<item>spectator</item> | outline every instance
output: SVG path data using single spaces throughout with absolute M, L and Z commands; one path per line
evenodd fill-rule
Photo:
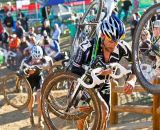
M 14 23 L 13 16 L 12 18 L 11 12 L 7 12 L 7 15 L 4 20 L 4 24 L 6 27 L 7 31 L 9 34 L 10 36 L 12 34 L 12 30 Z
M 153 27 L 153 34 L 152 41 L 153 39 L 152 44 L 153 42 L 152 48 L 152 52 L 155 54 L 153 54 L 155 57 L 154 61 L 155 59 L 155 74 L 154 78 L 156 78 L 160 76 L 160 62 L 159 58 L 160 50 L 160 20 L 156 20 L 155 22 L 154 20 Z M 153 57 L 152 60 L 153 62 Z
M 45 21 L 50 14 L 51 10 L 51 7 L 47 6 L 48 7 L 44 6 L 42 9 L 42 13 L 43 21 Z
M 53 41 L 55 41 L 59 42 L 61 33 L 61 31 L 58 24 L 54 24 L 54 31 L 52 37 Z
M 140 46 L 141 50 L 140 48 L 141 52 L 145 52 L 147 50 L 151 47 L 151 39 L 150 41 L 151 37 L 150 32 L 147 30 L 143 30 L 141 34 L 141 42 Z
M 50 35 L 51 37 L 51 33 L 50 24 L 49 20 L 45 20 L 42 26 L 41 33 L 42 36 L 43 34 L 43 32 L 46 31 L 49 37 Z
M 25 31 L 21 25 L 21 22 L 19 21 L 17 21 L 16 26 L 16 30 L 15 30 L 17 37 L 21 39 L 23 36 L 25 32 Z
M 9 48 L 10 50 L 16 52 L 19 47 L 19 46 L 21 42 L 19 38 L 18 38 L 16 34 L 12 34 L 10 39 Z
M 118 9 L 118 17 L 121 18 L 122 9 L 124 2 L 124 0 L 119 0 L 117 5 Z
M 140 15 L 137 11 L 136 13 L 132 14 L 131 19 L 131 33 L 132 39 L 133 41 L 133 37 L 136 26 L 138 23 L 141 16 Z
M 8 50 L 9 36 L 8 31 L 7 33 L 5 29 L 6 28 L 2 29 L 2 31 L 0 35 L 0 42 L 2 47 Z
M 130 0 L 125 0 L 123 4 L 122 9 L 124 11 L 124 15 L 123 20 L 125 22 L 127 22 L 127 19 L 129 11 L 130 6 L 132 6 L 132 4 Z
M 34 36 L 33 36 L 31 37 L 30 37 L 28 45 L 28 47 L 24 49 L 24 53 L 28 55 L 30 55 L 32 48 L 32 47 L 36 45 L 36 40 Z
M 134 3 L 134 8 L 132 12 L 133 13 L 137 12 L 139 8 L 139 0 L 135 0 L 133 1 Z
M 4 6 L 4 10 L 6 13 L 11 12 L 15 10 L 15 8 L 13 7 L 11 2 L 6 2 L 8 3 Z
M 24 13 L 22 13 L 20 9 L 19 9 L 17 13 L 17 20 L 19 20 L 20 21 L 22 26 L 27 33 L 28 30 L 28 25 L 27 20 L 29 20 L 25 17 Z
M 34 27 L 30 27 L 29 30 L 28 35 L 27 33 L 27 37 L 28 39 L 33 36 L 36 37 L 36 33 L 35 32 L 34 33 L 35 29 Z
M 2 21 L 0 18 L 0 35 L 3 31 L 3 28 Z
M 72 45 L 76 32 L 77 28 L 76 27 L 76 21 L 75 20 L 71 20 L 71 22 L 72 23 L 68 24 L 69 32 L 70 30 L 71 43 Z
M 24 51 L 28 46 L 29 43 L 28 42 L 26 39 L 27 38 L 23 36 L 23 37 L 20 44 L 19 49 L 22 59 L 26 56 L 28 56 L 28 54 L 24 53 Z
M 19 8 L 17 11 L 17 20 L 21 20 L 22 18 L 23 16 L 24 18 L 24 12 L 23 14 Z
M 159 54 L 160 50 L 160 37 L 159 39 L 160 35 L 160 20 L 156 20 L 154 23 L 153 32 L 153 38 L 152 38 L 154 42 L 153 49 L 153 50 L 158 52 Z

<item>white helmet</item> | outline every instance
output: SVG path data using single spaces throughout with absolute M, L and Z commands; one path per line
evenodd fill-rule
M 41 47 L 37 45 L 36 45 L 32 47 L 31 54 L 32 58 L 37 60 L 42 58 L 43 56 L 43 51 Z

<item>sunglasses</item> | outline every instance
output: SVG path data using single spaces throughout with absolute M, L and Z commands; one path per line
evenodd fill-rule
M 117 45 L 118 43 L 118 41 L 114 41 L 110 38 L 104 35 L 101 35 L 101 39 L 102 43 L 112 43 Z

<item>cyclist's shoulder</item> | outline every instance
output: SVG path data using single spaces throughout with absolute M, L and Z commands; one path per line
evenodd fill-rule
M 130 53 L 132 49 L 132 47 L 131 43 L 127 42 L 123 40 L 120 40 L 118 43 L 118 45 L 119 51 L 127 53 Z
M 118 46 L 124 47 L 122 46 L 127 47 L 131 47 L 131 43 L 127 42 L 123 40 L 121 40 L 118 42 Z

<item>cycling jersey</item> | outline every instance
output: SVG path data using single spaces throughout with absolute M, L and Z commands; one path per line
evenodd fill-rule
M 82 65 L 88 63 L 86 62 L 91 61 L 91 57 L 93 48 L 93 45 L 95 41 L 95 39 L 91 40 L 93 41 L 89 41 L 87 40 L 85 41 L 80 44 L 76 55 L 74 59 L 73 65 L 71 70 L 72 72 L 77 74 L 80 75 L 84 74 L 85 70 L 82 67 Z M 114 50 L 111 54 L 109 59 L 109 63 L 118 62 L 120 61 L 122 57 L 126 58 L 129 62 L 132 61 L 131 52 L 131 48 L 128 43 L 125 43 L 127 42 L 120 40 L 122 41 L 119 41 L 117 46 L 116 46 Z M 106 103 L 108 108 L 110 108 L 110 80 L 106 80 L 106 84 L 103 87 L 99 88 L 100 96 L 102 97 L 99 97 L 104 99 Z M 98 54 L 96 55 L 101 55 L 103 54 L 101 49 L 99 46 Z M 99 45 L 101 45 L 101 40 L 99 40 Z
M 27 69 L 32 68 L 36 69 L 35 70 L 34 74 L 28 76 L 27 74 L 27 80 L 29 81 L 29 82 L 31 86 L 31 88 L 37 90 L 41 88 L 43 81 L 43 67 L 51 66 L 50 65 L 50 63 L 48 59 L 46 58 L 48 57 L 43 57 L 41 60 L 36 63 L 33 63 L 31 55 L 30 57 L 28 57 L 24 59 L 23 60 L 20 67 L 21 72 L 22 70 L 26 75 L 27 73 Z

